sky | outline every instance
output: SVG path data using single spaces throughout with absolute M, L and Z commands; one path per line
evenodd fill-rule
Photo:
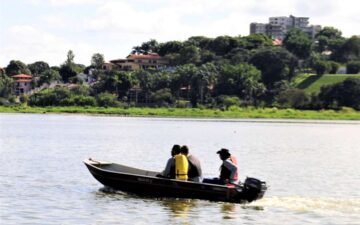
M 360 1 L 354 0 L 316 0 L 310 1 L 300 0 L 177 0 L 0 0 L 0 67 L 6 67 L 11 60 L 19 60 L 27 64 L 39 61 L 46 61 L 52 66 L 58 66 L 66 60 L 66 54 L 71 49 L 75 55 L 75 62 L 90 66 L 91 56 L 95 53 L 100 53 L 104 55 L 106 61 L 126 57 L 131 51 L 133 47 L 152 39 L 162 42 L 173 40 L 183 41 L 192 36 L 199 36 L 216 37 L 221 35 L 238 36 L 244 36 L 249 35 L 249 27 L 251 22 L 267 23 L 269 17 L 291 15 L 310 18 L 310 24 L 335 27 L 342 31 L 344 36 L 360 35 Z

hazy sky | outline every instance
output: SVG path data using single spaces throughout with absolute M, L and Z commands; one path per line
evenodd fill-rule
M 45 61 L 52 65 L 59 65 L 65 61 L 67 51 L 71 49 L 75 54 L 75 62 L 89 65 L 91 57 L 94 53 L 104 54 L 106 60 L 126 57 L 133 47 L 151 39 L 155 39 L 161 42 L 172 40 L 184 40 L 191 36 L 200 35 L 211 37 L 222 35 L 228 35 L 233 36 L 240 35 L 244 36 L 249 34 L 249 23 L 254 22 L 267 22 L 269 16 L 289 16 L 289 15 L 310 17 L 310 24 L 318 24 L 324 26 L 333 26 L 341 30 L 344 36 L 360 35 L 360 1 L 351 0 L 222 0 L 83 0 L 0 0 L 0 67 L 6 67 L 11 59 L 20 60 L 28 64 L 37 61 Z

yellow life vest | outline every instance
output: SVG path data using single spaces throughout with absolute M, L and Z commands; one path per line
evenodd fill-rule
M 186 156 L 182 154 L 179 154 L 174 156 L 175 160 L 175 169 L 176 179 L 179 180 L 188 180 L 188 170 L 189 166 L 188 161 Z

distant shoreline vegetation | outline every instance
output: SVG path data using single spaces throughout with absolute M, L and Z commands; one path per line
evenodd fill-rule
M 338 112 L 349 107 L 360 112 L 360 36 L 354 36 L 347 38 L 343 37 L 341 31 L 332 27 L 324 27 L 313 38 L 300 30 L 295 29 L 288 32 L 283 40 L 279 42 L 264 34 L 253 34 L 246 36 L 219 36 L 215 38 L 200 36 L 193 36 L 184 41 L 170 41 L 159 43 L 154 39 L 133 48 L 129 56 L 124 59 L 111 60 L 106 63 L 103 54 L 95 53 L 91 58 L 91 65 L 82 65 L 75 62 L 75 54 L 70 49 L 63 64 L 50 67 L 48 63 L 40 61 L 28 65 L 18 60 L 13 60 L 4 68 L 0 68 L 0 105 L 27 105 L 33 107 L 87 107 L 91 108 L 102 107 L 110 107 L 125 108 L 131 107 L 164 108 L 182 108 L 177 111 L 187 112 L 192 108 L 201 115 L 208 109 L 229 116 L 229 108 L 252 109 L 274 108 L 285 109 L 275 113 L 286 112 L 281 117 L 297 118 L 287 109 L 306 110 L 317 110 L 322 113 L 326 110 L 334 110 Z M 266 115 L 258 115 L 256 110 L 250 110 L 255 115 L 245 115 L 241 111 L 241 117 L 266 117 Z M 159 113 L 158 108 L 149 113 Z M 144 115 L 149 109 L 142 109 Z
M 326 120 L 360 120 L 360 112 L 354 110 L 346 107 L 338 111 L 332 110 L 321 110 L 317 111 L 311 110 L 281 109 L 275 108 L 251 108 L 253 107 L 243 108 L 233 106 L 225 110 L 215 109 L 189 108 L 144 108 L 132 107 L 128 108 L 114 107 L 89 107 L 71 106 L 61 107 L 57 106 L 47 107 L 10 106 L 9 106 L 0 106 L 0 113 L 62 113 L 85 114 L 111 115 L 120 116 L 126 116 L 163 117 L 194 118 L 244 118 L 279 119 L 303 119 Z

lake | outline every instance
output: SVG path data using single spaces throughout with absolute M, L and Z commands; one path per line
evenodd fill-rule
M 310 224 L 360 224 L 360 122 L 318 121 L 256 120 L 177 119 L 167 118 L 135 118 L 77 115 L 17 114 L 0 114 L 0 224 Z M 262 200 L 246 205 L 185 199 L 161 199 L 142 197 L 120 192 L 108 192 L 91 176 L 81 160 L 91 157 L 95 159 L 115 162 L 144 169 L 159 171 L 163 170 L 173 144 L 188 145 L 191 153 L 200 158 L 205 177 L 213 177 L 218 175 L 221 162 L 215 152 L 223 147 L 228 148 L 238 158 L 241 181 L 247 176 L 256 177 L 266 181 L 270 187 Z

